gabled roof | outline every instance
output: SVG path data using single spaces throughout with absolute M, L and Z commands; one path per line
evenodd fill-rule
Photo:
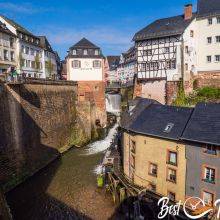
M 216 15 L 220 15 L 220 0 L 198 0 L 197 12 L 198 16 L 197 16 L 198 18 L 201 17 L 211 16 Z
M 12 36 L 16 36 L 6 27 L 6 25 L 0 21 L 0 32 L 2 32 Z
M 50 52 L 55 53 L 52 48 L 52 47 L 46 37 L 47 36 L 38 36 L 38 37 L 40 40 L 40 44 L 42 48 Z
M 34 35 L 26 29 L 14 21 L 2 15 L 0 15 L 3 19 L 16 29 L 17 31 L 21 32 L 30 36 L 33 36 L 34 38 Z
M 193 14 L 192 19 L 185 20 L 183 15 L 176 16 L 167 18 L 161 19 L 155 21 L 138 32 L 134 35 L 133 39 L 134 41 L 150 39 L 163 37 L 170 36 L 181 35 L 195 17 L 195 14 Z
M 189 122 L 187 125 L 185 130 L 182 136 L 182 139 L 185 140 L 200 142 L 202 143 L 215 144 L 220 146 L 220 104 L 208 103 L 201 103 L 197 104 Z
M 158 137 L 168 139 L 175 140 L 179 140 L 189 119 L 193 109 L 189 108 L 163 105 L 155 104 L 151 104 L 141 112 L 141 113 L 136 119 L 129 127 L 129 130 L 140 134 Z
M 82 38 L 81 40 L 71 47 L 69 48 L 72 49 L 76 48 L 80 48 L 85 49 L 83 48 L 88 49 L 98 49 L 100 48 L 85 38 Z

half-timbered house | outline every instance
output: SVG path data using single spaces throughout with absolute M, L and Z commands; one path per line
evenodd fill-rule
M 155 99 L 162 103 L 170 103 L 176 97 L 177 93 L 178 84 L 182 79 L 187 82 L 189 80 L 191 72 L 195 71 L 196 56 L 195 47 L 196 49 L 195 40 L 195 15 L 192 11 L 192 5 L 185 5 L 184 14 L 182 15 L 157 20 L 135 34 L 134 39 L 137 50 L 137 82 L 141 85 L 138 96 Z

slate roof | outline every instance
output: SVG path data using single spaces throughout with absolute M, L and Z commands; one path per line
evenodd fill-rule
M 208 103 L 200 103 L 198 104 L 197 104 L 189 122 L 187 125 L 182 137 L 183 140 L 188 140 L 193 141 L 210 144 L 215 144 L 220 146 L 220 104 Z
M 100 49 L 100 48 L 85 38 L 82 38 L 81 40 L 71 47 L 70 46 L 70 50 L 73 49 L 77 48 L 82 49 Z
M 193 109 L 184 107 L 179 107 L 163 105 L 155 104 L 151 104 L 141 112 L 137 118 L 133 121 L 129 127 L 129 130 L 140 134 L 158 137 L 168 139 L 175 140 L 179 140 L 189 119 Z M 172 126 L 171 130 L 167 133 L 165 130 L 168 125 Z
M 215 15 L 220 15 L 220 0 L 198 0 L 197 11 L 198 16 L 197 14 L 198 19 L 200 17 L 212 16 Z
M 0 32 L 2 32 L 12 36 L 16 36 L 6 27 L 6 25 L 0 21 Z
M 130 101 L 129 100 L 128 106 L 129 104 L 129 110 L 122 113 L 121 122 L 121 127 L 125 129 L 130 129 L 130 127 L 132 124 L 142 112 L 144 110 L 149 106 L 154 103 L 155 104 L 161 104 L 155 100 L 151 99 L 144 98 L 138 97 L 136 97 L 136 98 Z
M 161 19 L 155 21 L 138 32 L 134 35 L 133 40 L 135 41 L 149 39 L 164 37 L 169 36 L 181 35 L 195 17 L 195 15 L 194 13 L 192 19 L 185 20 L 183 15 L 176 16 L 167 18 Z
M 0 15 L 1 17 L 11 25 L 18 31 L 22 33 L 27 34 L 27 35 L 35 37 L 33 34 L 23 27 L 14 21 L 2 15 Z
M 117 64 L 118 65 L 120 60 L 120 56 L 108 56 L 106 57 L 109 65 L 110 70 L 115 70 L 117 68 Z
M 42 48 L 50 52 L 55 53 L 52 48 L 52 47 L 46 37 L 47 36 L 38 36 L 38 37 L 40 40 L 40 44 Z

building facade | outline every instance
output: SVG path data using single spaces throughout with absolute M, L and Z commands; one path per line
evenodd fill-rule
M 153 103 L 152 100 L 146 100 L 145 106 L 138 104 L 130 110 L 126 117 L 122 117 L 123 141 L 122 139 L 123 165 L 124 173 L 129 181 L 133 184 L 143 187 L 149 191 L 161 197 L 168 196 L 171 200 L 184 202 L 189 198 L 194 197 L 190 201 L 194 204 L 198 203 L 197 197 L 202 199 L 207 207 L 214 207 L 215 200 L 220 199 L 220 184 L 219 180 L 220 154 L 220 138 L 219 134 L 220 124 L 220 104 L 198 103 L 195 108 L 188 108 L 169 106 Z M 199 205 L 196 209 L 197 214 L 204 212 L 204 207 Z M 211 122 L 212 126 L 209 126 Z
M 220 33 L 219 24 L 220 20 L 219 16 L 220 10 L 220 2 L 217 0 L 211 0 L 211 4 L 209 0 L 198 0 L 197 12 L 193 14 L 192 5 L 190 4 L 185 6 L 183 15 L 176 16 L 157 20 L 135 34 L 133 39 L 135 42 L 137 50 L 138 74 L 137 87 L 139 87 L 137 96 L 156 99 L 162 103 L 172 103 L 176 98 L 178 91 L 178 82 L 183 81 L 184 89 L 187 94 L 193 91 L 193 80 L 204 77 L 220 79 L 219 68 L 220 68 L 219 57 L 219 53 L 220 53 L 218 45 L 220 40 Z
M 105 99 L 105 89 L 104 66 L 104 58 L 102 54 L 101 49 L 95 45 L 91 42 L 84 38 L 79 41 L 79 42 L 72 46 L 69 50 L 68 56 L 66 58 L 67 76 L 67 80 L 72 80 L 78 82 L 78 101 L 88 101 L 95 104 L 97 108 L 96 116 L 96 120 L 100 122 L 103 126 L 106 122 Z
M 1 22 L 0 23 L 0 74 L 5 73 L 10 71 L 16 67 L 16 47 L 15 43 L 16 41 L 16 37 L 6 26 L 6 25 Z
M 46 45 L 42 45 L 41 38 L 36 36 L 14 21 L 4 16 L 0 15 L 0 22 L 1 22 L 6 25 L 7 28 L 16 36 L 15 45 L 15 51 L 16 69 L 18 73 L 23 75 L 27 77 L 46 78 L 48 74 L 46 68 L 47 70 L 45 63 L 47 63 L 51 60 L 52 65 L 56 65 L 56 63 L 54 63 L 54 53 L 50 53 L 52 49 L 50 45 L 45 46 Z M 52 74 L 57 74 L 57 69 L 56 71 L 54 67 L 54 70 Z M 49 44 L 47 40 L 46 40 L 48 44 Z M 50 48 L 46 47 L 50 46 Z
M 105 77 L 106 85 L 113 84 L 118 84 L 120 82 L 120 78 L 118 74 L 117 69 L 119 62 L 120 57 L 118 56 L 107 56 L 105 59 L 105 63 L 104 67 Z
M 123 58 L 122 61 L 123 71 L 121 71 L 120 76 L 120 80 L 122 85 L 133 85 L 134 79 L 134 77 L 137 73 L 137 67 L 136 50 L 134 46 L 127 51 L 127 52 L 122 54 Z
M 42 49 L 42 58 L 43 62 L 42 65 L 43 73 L 42 78 L 47 78 L 56 79 L 57 77 L 58 70 L 57 59 L 57 55 L 53 50 L 50 44 L 45 36 L 39 36 L 40 40 L 40 44 Z

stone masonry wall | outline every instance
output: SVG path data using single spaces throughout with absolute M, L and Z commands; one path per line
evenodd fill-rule
M 4 191 L 6 191 L 37 171 L 45 166 L 55 158 L 59 156 L 59 152 L 63 146 L 69 145 L 72 129 L 76 123 L 76 102 L 77 85 L 72 82 L 59 82 L 34 81 L 21 84 L 0 84 L 0 171 L 0 183 L 3 187 Z
M 205 86 L 220 88 L 220 72 L 200 72 L 195 76 L 193 78 L 193 82 L 195 90 L 197 88 L 207 87 Z

